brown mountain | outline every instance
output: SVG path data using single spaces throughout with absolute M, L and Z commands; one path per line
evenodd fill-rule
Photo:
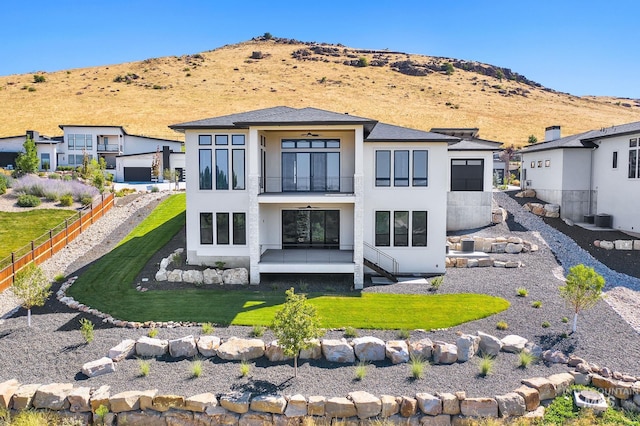
M 367 117 L 393 124 L 428 130 L 433 127 L 480 127 L 480 137 L 517 145 L 523 145 L 531 134 L 542 140 L 545 126 L 560 124 L 565 135 L 592 129 L 640 120 L 640 101 L 605 97 L 578 97 L 548 89 L 510 70 L 480 63 L 396 52 L 354 49 L 343 46 L 300 42 L 293 39 L 256 39 L 193 55 L 148 59 L 144 61 L 36 74 L 44 79 L 28 74 L 0 77 L 0 137 L 22 134 L 29 128 L 51 136 L 61 134 L 58 124 L 98 124 L 123 125 L 130 133 L 173 138 L 181 137 L 166 127 L 170 124 L 278 105 L 297 107 L 309 106 Z

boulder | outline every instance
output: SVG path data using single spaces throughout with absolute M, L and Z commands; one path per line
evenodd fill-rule
M 197 284 L 203 284 L 204 282 L 203 272 L 198 270 L 187 270 L 183 272 L 182 277 L 182 281 L 186 283 Z
M 418 406 L 423 413 L 432 416 L 436 416 L 442 413 L 442 401 L 437 397 L 431 394 L 427 393 L 416 393 L 416 399 L 418 403 Z
M 132 339 L 125 339 L 117 345 L 109 350 L 108 357 L 114 361 L 114 362 L 118 362 L 122 360 L 130 357 L 135 354 L 135 349 L 136 341 Z
M 110 411 L 116 413 L 124 412 L 128 411 L 132 411 L 140 409 L 140 392 L 136 391 L 127 391 L 116 394 L 110 397 L 109 401 L 110 407 Z
M 536 409 L 540 404 L 540 399 L 538 390 L 529 386 L 523 385 L 513 391 L 520 395 L 524 399 L 526 411 L 532 411 Z
M 494 262 L 494 259 L 490 258 L 486 257 L 488 258 L 483 258 L 477 259 L 478 261 L 478 267 L 492 267 Z
M 325 416 L 325 410 L 326 398 L 323 396 L 311 396 L 308 398 L 307 411 L 308 416 Z
M 615 250 L 632 250 L 633 248 L 633 241 L 631 240 L 618 240 L 614 241 Z
M 169 272 L 168 271 L 167 280 L 170 282 L 182 282 L 182 277 L 183 271 L 179 269 L 175 269 Z
M 286 399 L 282 396 L 272 395 L 257 395 L 252 398 L 250 405 L 250 409 L 253 411 L 266 413 L 279 414 L 283 414 L 285 410 L 287 403 Z
M 274 425 L 274 416 L 270 413 L 249 412 L 241 415 L 239 420 L 238 424 L 242 426 L 259 426 Z
M 161 282 L 169 280 L 168 279 L 168 273 L 166 270 L 162 269 L 155 273 L 155 281 Z
M 160 339 L 152 338 L 145 336 L 141 336 L 137 341 L 135 346 L 136 350 L 136 354 L 141 357 L 155 357 L 162 356 L 166 354 L 168 350 L 168 341 Z
M 480 338 L 476 336 L 465 334 L 463 334 L 456 339 L 457 355 L 457 360 L 460 362 L 466 362 L 473 358 L 478 350 L 479 346 Z
M 355 405 L 358 418 L 363 419 L 379 416 L 381 412 L 382 406 L 381 400 L 368 392 L 361 391 L 349 392 L 349 399 L 351 399 Z
M 108 408 L 110 407 L 109 399 L 110 395 L 110 386 L 104 385 L 98 388 L 91 393 L 90 403 L 91 411 L 95 412 L 102 404 Z
M 495 399 L 498 405 L 500 417 L 512 417 L 525 415 L 526 409 L 525 401 L 523 397 L 517 393 L 511 392 L 503 395 L 495 396 Z
M 139 401 L 139 410 L 148 410 L 153 408 L 153 402 L 154 398 L 158 395 L 158 389 L 152 389 L 144 391 L 138 393 Z
M 197 348 L 199 353 L 204 357 L 211 357 L 215 356 L 220 345 L 221 341 L 219 337 L 213 336 L 204 335 L 199 337 L 197 341 Z
M 185 409 L 194 412 L 205 412 L 208 407 L 212 407 L 217 406 L 218 402 L 216 396 L 212 393 L 207 392 L 195 395 L 185 399 L 184 406 Z
M 225 360 L 249 360 L 259 358 L 264 355 L 265 347 L 264 342 L 260 339 L 243 339 L 232 337 L 220 345 L 217 350 L 218 357 Z
M 479 345 L 479 349 L 484 355 L 491 356 L 497 356 L 502 348 L 502 344 L 501 340 L 496 337 L 479 331 L 478 336 L 480 339 Z
M 202 281 L 205 285 L 222 284 L 223 282 L 222 278 L 218 272 L 217 270 L 209 268 L 208 268 L 203 271 L 203 281 Z
M 284 350 L 279 344 L 277 340 L 273 340 L 273 341 L 266 345 L 265 352 L 265 356 L 272 362 L 280 362 L 292 359 L 292 357 L 285 355 Z
M 536 358 L 540 358 L 542 355 L 543 351 L 542 347 L 541 347 L 536 344 L 532 342 L 528 342 L 525 346 L 524 351 L 529 353 L 536 357 Z
M 126 411 L 128 412 L 123 412 L 117 415 L 117 425 L 146 426 L 162 426 L 166 425 L 166 420 L 162 413 L 158 413 L 153 411 L 138 412 L 134 411 Z
M 287 405 L 284 414 L 287 417 L 303 417 L 307 416 L 307 401 L 305 397 L 299 393 L 288 398 Z
M 325 358 L 330 362 L 349 363 L 355 362 L 355 354 L 353 349 L 345 339 L 322 339 L 322 351 Z
M 405 363 L 409 361 L 409 353 L 408 346 L 406 341 L 400 340 L 391 340 L 386 343 L 385 349 L 386 357 L 390 359 L 393 364 Z
M 73 388 L 73 384 L 69 383 L 53 383 L 45 385 L 39 387 L 36 392 L 33 401 L 33 407 L 40 409 L 47 409 L 57 411 L 69 408 L 69 404 L 66 399 L 67 396 Z
M 325 405 L 325 416 L 331 418 L 344 418 L 353 417 L 357 415 L 357 411 L 354 403 L 350 400 L 344 397 L 333 397 L 327 399 Z
M 558 396 L 565 393 L 569 387 L 569 386 L 573 385 L 575 381 L 574 376 L 569 373 L 559 373 L 546 377 L 554 385 L 556 392 L 556 396 Z
M 352 339 L 352 345 L 357 358 L 362 361 L 381 361 L 385 359 L 385 342 L 379 338 L 368 336 L 357 338 Z
M 575 384 L 580 385 L 590 385 L 591 383 L 591 374 L 587 374 L 578 372 L 577 371 L 573 371 L 569 373 L 574 377 L 574 380 Z
M 409 353 L 410 357 L 411 357 L 425 361 L 429 361 L 432 357 L 433 346 L 433 342 L 428 338 L 424 338 L 417 341 L 411 341 L 408 343 Z
M 457 355 L 458 349 L 456 345 L 443 342 L 434 342 L 433 360 L 435 364 L 452 364 L 458 360 Z
M 20 385 L 18 381 L 14 379 L 11 379 L 4 382 L 0 383 L 0 409 L 9 409 L 10 407 L 11 398 L 18 389 Z
M 227 269 L 223 271 L 222 278 L 224 284 L 237 285 L 245 285 L 249 284 L 249 279 L 248 272 L 246 268 L 233 268 L 231 269 Z
M 542 353 L 542 358 L 545 362 L 552 363 L 556 363 L 567 364 L 568 362 L 568 357 L 563 353 L 557 350 L 551 351 L 553 350 L 547 350 Z
M 505 253 L 510 254 L 517 254 L 522 252 L 523 250 L 523 245 L 521 244 L 508 243 L 505 247 Z
M 465 398 L 461 403 L 461 414 L 465 416 L 474 417 L 498 417 L 498 406 L 497 401 L 493 398 Z
M 571 367 L 577 367 L 579 364 L 586 363 L 586 361 L 584 359 L 572 354 L 570 355 L 569 355 L 567 364 Z
M 90 378 L 106 374 L 115 372 L 115 365 L 112 359 L 108 357 L 104 357 L 97 360 L 85 363 L 82 367 L 82 373 Z
M 602 248 L 606 250 L 610 250 L 614 249 L 615 246 L 613 242 L 604 240 L 600 241 L 600 248 Z
M 312 339 L 309 343 L 309 347 L 301 350 L 299 355 L 299 359 L 320 359 L 322 356 L 322 347 L 321 343 L 319 339 Z
M 227 410 L 235 413 L 242 414 L 248 412 L 250 403 L 251 393 L 247 392 L 242 393 L 240 392 L 231 392 L 221 396 L 219 401 L 220 405 Z
M 442 413 L 448 415 L 456 415 L 460 413 L 460 400 L 454 394 L 450 393 L 440 393 L 436 396 L 438 396 L 442 402 Z
M 491 246 L 491 253 L 505 253 L 506 248 L 507 244 L 506 242 L 493 242 Z
M 417 411 L 417 400 L 414 398 L 406 396 L 403 396 L 400 405 L 400 415 L 403 417 L 411 417 L 415 415 Z
M 460 258 L 456 258 L 456 267 L 459 268 L 466 268 L 468 265 L 469 258 L 465 258 L 459 257 Z
M 474 268 L 479 266 L 479 262 L 478 259 L 468 259 L 467 264 L 467 268 Z
M 33 400 L 35 396 L 36 392 L 41 385 L 39 384 L 27 384 L 19 387 L 13 394 L 11 401 L 12 408 L 15 410 L 26 410 L 31 408 Z
M 90 400 L 91 390 L 89 387 L 79 387 L 73 389 L 69 392 L 67 396 L 67 400 L 70 406 L 69 409 L 72 412 L 91 412 L 91 407 L 89 403 Z
M 388 395 L 381 395 L 380 399 L 381 401 L 381 411 L 380 416 L 383 418 L 387 418 L 398 413 L 400 408 L 399 400 L 396 396 Z
M 169 340 L 168 343 L 169 353 L 172 357 L 177 358 L 192 357 L 198 354 L 198 352 L 196 344 L 195 339 L 191 334 L 182 338 Z
M 527 339 L 517 335 L 509 335 L 501 339 L 502 351 L 507 352 L 514 353 L 518 353 L 523 351 L 528 341 Z
M 633 240 L 633 250 L 640 250 L 640 240 Z
M 546 214 L 553 213 L 559 213 L 560 211 L 560 205 L 556 204 L 550 204 L 552 203 L 544 205 L 544 209 Z
M 525 385 L 535 389 L 538 391 L 540 400 L 553 399 L 556 395 L 556 391 L 554 386 L 547 378 L 541 377 L 533 377 L 535 378 L 523 379 L 521 382 Z

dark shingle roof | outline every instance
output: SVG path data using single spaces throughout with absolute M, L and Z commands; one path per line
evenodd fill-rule
M 435 142 L 444 142 L 453 143 L 460 140 L 457 138 L 436 133 L 402 127 L 383 123 L 377 123 L 369 135 L 365 138 L 365 142 L 394 142 L 398 141 Z
M 530 145 L 519 150 L 520 153 L 526 153 L 542 151 L 554 149 L 575 148 L 589 148 L 593 147 L 593 143 L 584 142 L 582 141 L 587 139 L 593 135 L 595 131 L 586 132 L 557 139 L 550 141 L 545 141 L 531 145 Z
M 634 122 L 600 129 L 592 132 L 593 134 L 587 137 L 582 139 L 584 143 L 585 142 L 592 141 L 596 139 L 600 139 L 628 134 L 631 134 L 640 132 L 640 121 L 637 122 Z
M 472 139 L 464 139 L 460 141 L 449 146 L 448 151 L 495 151 L 500 150 L 502 143 L 498 142 L 481 139 L 474 138 Z
M 236 122 L 243 122 L 263 120 L 272 115 L 279 115 L 288 111 L 295 111 L 295 109 L 293 108 L 282 106 L 275 107 L 239 113 L 182 123 L 170 125 L 169 127 L 175 130 L 210 128 L 231 128 L 236 127 Z

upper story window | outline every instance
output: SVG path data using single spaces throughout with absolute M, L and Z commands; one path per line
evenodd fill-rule
M 640 145 L 637 138 L 632 138 L 629 142 L 629 161 L 628 178 L 640 178 L 639 162 L 638 160 L 640 147 L 638 146 Z
M 199 145 L 211 145 L 212 143 L 212 136 L 210 135 L 199 135 Z
M 304 139 L 283 139 L 281 142 L 281 149 L 313 149 L 336 148 L 340 148 L 340 140 L 336 139 L 314 139 L 310 140 Z
M 393 186 L 397 187 L 422 186 L 428 186 L 428 150 L 375 150 L 375 186 L 380 187 L 387 187 L 391 186 L 391 176 L 393 172 Z
M 217 149 L 199 149 L 199 189 L 204 190 L 208 190 L 213 189 L 213 182 L 215 178 L 215 190 L 242 190 L 246 189 L 245 154 L 245 135 L 237 135 L 218 134 L 216 135 L 199 135 L 198 140 L 199 147 L 215 145 Z M 229 140 L 234 148 L 229 150 Z M 215 174 L 213 168 L 215 160 Z
M 483 191 L 484 187 L 484 159 L 451 159 L 451 191 Z
M 67 137 L 68 146 L 69 150 L 78 150 L 93 149 L 93 139 L 91 134 L 68 134 Z

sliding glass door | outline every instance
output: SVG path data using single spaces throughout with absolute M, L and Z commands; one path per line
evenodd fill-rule
M 339 210 L 282 210 L 282 236 L 283 248 L 331 248 L 335 249 L 339 248 L 339 234 L 340 230 L 339 221 Z
M 282 152 L 282 191 L 321 192 L 339 192 L 340 188 L 340 156 L 338 152 Z

